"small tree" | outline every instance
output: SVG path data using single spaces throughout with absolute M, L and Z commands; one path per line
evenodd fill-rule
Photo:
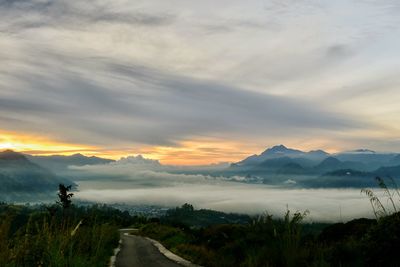
M 63 184 L 59 184 L 59 189 L 58 193 L 59 201 L 57 201 L 58 204 L 62 206 L 63 210 L 64 210 L 70 207 L 72 202 L 71 199 L 73 195 L 73 193 L 69 193 L 69 190 L 70 192 L 72 185 L 66 186 Z

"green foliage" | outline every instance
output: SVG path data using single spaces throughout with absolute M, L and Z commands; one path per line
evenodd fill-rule
M 130 225 L 136 220 L 128 214 L 109 207 L 96 205 L 88 207 L 70 207 L 68 219 L 64 217 L 61 208 L 56 206 L 44 206 L 36 207 L 9 205 L 2 203 L 0 207 L 0 267 L 27 267 L 44 266 L 67 267 L 106 266 L 114 248 L 118 246 L 119 235 L 118 228 Z
M 59 200 L 57 203 L 61 205 L 64 208 L 62 209 L 66 209 L 70 207 L 72 202 L 71 198 L 72 198 L 74 194 L 68 192 L 70 191 L 72 186 L 71 185 L 67 186 L 66 186 L 63 184 L 59 184 L 59 188 L 58 193 Z
M 216 224 L 210 225 L 204 228 L 182 227 L 178 228 L 176 223 L 168 225 L 160 223 L 147 225 L 140 230 L 142 234 L 161 241 L 165 246 L 180 255 L 188 259 L 201 265 L 214 267 L 235 266 L 304 266 L 310 254 L 310 250 L 303 248 L 303 243 L 301 231 L 302 227 L 301 223 L 306 214 L 297 212 L 292 215 L 288 210 L 283 219 L 279 220 L 273 220 L 271 216 L 267 214 L 258 217 L 246 224 Z M 178 211 L 181 216 L 184 213 L 190 215 L 194 221 L 197 215 L 203 217 L 202 213 L 195 213 L 185 206 L 185 207 L 174 209 L 173 214 Z M 219 217 L 227 214 L 219 213 L 213 213 Z M 167 217 L 171 217 L 171 212 L 168 212 Z
M 377 224 L 373 226 L 366 236 L 365 244 L 366 265 L 371 266 L 399 266 L 398 249 L 400 246 L 400 212 L 398 212 L 380 219 Z
M 217 224 L 232 224 L 230 223 L 244 224 L 248 223 L 251 219 L 249 216 L 240 214 L 226 213 L 216 211 L 203 209 L 195 210 L 191 204 L 186 203 L 180 207 L 168 210 L 165 216 L 161 218 L 161 222 L 183 227 L 199 228 Z
M 357 219 L 344 223 L 329 224 L 305 223 L 303 221 L 308 212 L 302 213 L 298 212 L 292 213 L 288 210 L 281 219 L 276 219 L 267 213 L 253 218 L 250 222 L 239 224 L 210 224 L 204 227 L 194 227 L 190 225 L 180 224 L 176 221 L 169 221 L 162 217 L 159 223 L 146 224 L 140 229 L 140 234 L 158 240 L 175 253 L 191 261 L 206 267 L 225 267 L 236 266 L 240 267 L 291 266 L 383 266 L 398 266 L 397 249 L 400 245 L 400 213 L 384 217 L 379 220 L 367 219 Z M 165 217 L 169 218 L 177 213 L 181 216 L 185 214 L 191 217 L 187 221 L 196 222 L 196 216 L 202 218 L 202 214 L 191 210 L 189 205 L 169 211 Z M 219 217 L 224 214 L 218 213 L 212 213 Z

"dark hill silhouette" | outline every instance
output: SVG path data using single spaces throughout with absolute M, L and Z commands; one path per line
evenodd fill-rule
M 60 177 L 58 177 L 50 171 L 28 160 L 28 159 L 25 155 L 9 150 L 0 153 L 0 185 L 1 183 L 0 191 L 3 195 L 13 195 L 23 193 L 31 194 L 32 193 L 40 193 L 56 191 L 59 183 L 74 184 L 68 180 Z
M 331 171 L 336 169 L 340 169 L 342 165 L 342 162 L 336 158 L 334 157 L 329 157 L 325 159 L 315 167 L 317 170 L 326 171 Z
M 382 167 L 373 172 L 376 176 L 389 177 L 397 178 L 400 177 L 400 165 L 396 166 L 384 167 Z
M 344 162 L 334 157 L 328 157 L 317 165 L 315 166 L 315 170 L 316 170 L 321 173 L 330 172 L 337 170 L 348 169 L 352 169 L 358 171 L 362 171 L 366 169 L 365 165 L 359 162 L 355 162 L 347 161 Z
M 2 152 L 0 152 L 0 165 L 2 162 L 4 163 L 8 161 L 9 162 L 14 161 L 18 161 L 23 162 L 23 161 L 27 162 L 28 161 L 26 157 L 23 154 L 15 152 L 12 150 L 6 150 Z
M 306 172 L 308 171 L 299 164 L 294 162 L 292 162 L 285 165 L 277 171 L 277 174 L 296 174 L 300 175 L 308 173 Z
M 314 161 L 320 161 L 324 159 L 330 155 L 324 151 L 320 150 L 315 150 L 307 152 L 295 149 L 289 148 L 283 145 L 277 145 L 267 149 L 259 155 L 253 155 L 248 157 L 243 160 L 233 164 L 236 167 L 240 166 L 242 167 L 256 165 L 261 163 L 269 159 L 274 159 L 286 157 L 293 158 L 301 158 Z

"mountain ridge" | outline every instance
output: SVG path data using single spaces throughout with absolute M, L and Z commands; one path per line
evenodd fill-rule
M 62 183 L 75 186 L 75 184 L 66 178 L 60 177 L 49 170 L 41 166 L 30 161 L 24 154 L 12 151 L 13 150 L 7 150 L 0 153 L 0 176 L 1 184 L 0 191 L 3 197 L 8 197 L 18 195 L 23 195 L 27 196 L 33 193 L 48 193 L 55 192 L 57 189 L 59 184 Z

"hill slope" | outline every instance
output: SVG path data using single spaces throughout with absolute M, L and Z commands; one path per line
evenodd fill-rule
M 74 184 L 66 179 L 58 177 L 50 171 L 28 160 L 23 154 L 14 152 L 10 150 L 8 150 L 0 153 L 0 192 L 2 196 L 8 199 L 14 196 L 28 194 L 30 195 L 34 193 L 48 193 L 56 191 L 59 183 Z

